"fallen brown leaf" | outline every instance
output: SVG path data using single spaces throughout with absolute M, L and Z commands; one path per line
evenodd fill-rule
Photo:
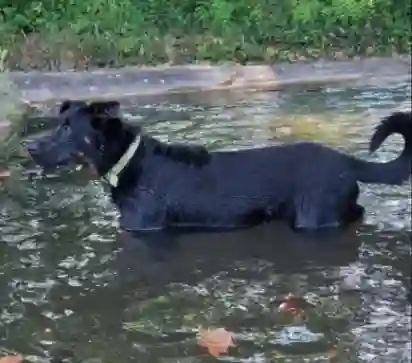
M 334 347 L 327 352 L 327 356 L 328 360 L 332 363 L 334 362 L 338 362 L 339 357 L 340 359 L 340 354 L 339 350 L 335 347 Z
M 11 175 L 11 172 L 8 170 L 0 170 L 0 181 L 8 179 Z M 0 363 L 2 363 L 1 360 Z
M 230 347 L 234 347 L 235 345 L 233 341 L 233 333 L 228 331 L 223 328 L 219 328 L 215 329 L 201 329 L 197 336 L 198 344 L 203 347 L 206 348 L 209 354 L 215 357 L 217 357 L 222 354 L 227 353 Z
M 0 358 L 0 363 L 19 363 L 23 362 L 24 359 L 22 355 L 18 354 L 19 355 L 11 355 Z

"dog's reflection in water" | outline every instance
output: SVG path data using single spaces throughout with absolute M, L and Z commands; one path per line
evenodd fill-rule
M 75 311 L 77 318 L 95 325 L 97 320 L 99 329 L 110 329 L 110 333 L 119 336 L 124 336 L 123 322 L 142 317 L 139 308 L 143 302 L 166 295 L 175 288 L 170 283 L 179 283 L 190 286 L 195 286 L 202 283 L 206 280 L 223 274 L 223 279 L 241 279 L 245 281 L 260 281 L 269 286 L 273 283 L 272 278 L 277 275 L 286 279 L 287 289 L 292 292 L 309 284 L 310 276 L 319 279 L 322 286 L 332 283 L 339 277 L 341 267 L 345 267 L 358 260 L 360 245 L 363 239 L 358 234 L 355 226 L 339 234 L 319 236 L 313 238 L 292 232 L 286 225 L 280 222 L 262 225 L 258 227 L 241 231 L 214 233 L 169 233 L 138 236 L 120 231 L 114 246 L 115 256 L 109 268 L 112 274 L 110 284 L 103 286 L 94 285 L 85 292 L 71 296 L 69 300 L 61 301 L 61 294 L 57 295 L 59 306 Z M 188 338 L 186 332 L 170 332 L 164 336 L 156 338 L 156 345 L 161 341 L 181 341 Z M 274 287 L 273 300 L 278 299 L 283 292 Z M 67 356 L 68 352 L 56 352 L 57 357 Z
M 325 270 L 337 268 L 348 265 L 358 259 L 358 249 L 362 242 L 357 233 L 358 225 L 354 225 L 343 231 L 311 236 L 294 233 L 285 225 L 280 222 L 273 222 L 249 229 L 228 232 L 204 233 L 200 232 L 183 234 L 179 232 L 159 233 L 141 236 L 125 232 L 119 233 L 117 244 L 117 252 L 115 268 L 118 280 L 115 284 L 119 286 L 135 281 L 138 285 L 144 279 L 146 287 L 155 288 L 161 288 L 172 282 L 180 282 L 188 284 L 196 283 L 221 272 L 228 272 L 235 277 L 238 272 L 245 277 L 245 272 L 237 271 L 233 266 L 243 265 L 246 269 L 248 277 L 252 279 L 256 271 L 255 267 L 258 260 L 266 262 L 273 266 L 273 273 L 303 273 L 312 268 L 319 268 Z

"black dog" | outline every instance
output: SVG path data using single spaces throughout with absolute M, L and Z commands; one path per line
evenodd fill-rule
M 120 211 L 120 226 L 126 230 L 138 232 L 171 229 L 228 229 L 253 226 L 272 219 L 285 218 L 295 230 L 317 230 L 330 227 L 341 227 L 360 219 L 364 209 L 356 203 L 359 192 L 358 182 L 399 185 L 408 180 L 411 173 L 412 143 L 412 125 L 411 112 L 397 112 L 382 120 L 371 140 L 370 151 L 374 152 L 391 133 L 400 133 L 405 139 L 405 148 L 397 159 L 386 163 L 377 163 L 360 160 L 316 143 L 308 142 L 238 151 L 209 152 L 202 146 L 165 144 L 143 133 L 141 129 L 123 123 L 119 103 L 115 101 L 89 103 L 68 100 L 62 104 L 59 115 L 60 123 L 50 134 L 32 142 L 28 147 L 29 152 L 36 163 L 45 168 L 52 168 L 79 160 L 93 166 L 98 174 L 110 184 L 112 199 Z

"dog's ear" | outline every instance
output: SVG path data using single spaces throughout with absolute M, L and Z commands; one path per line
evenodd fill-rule
M 60 114 L 65 112 L 66 111 L 70 108 L 71 104 L 72 101 L 68 100 L 65 100 L 61 105 L 59 111 Z
M 96 130 L 101 132 L 105 135 L 109 137 L 111 136 L 115 137 L 120 134 L 123 130 L 123 123 L 121 119 L 117 117 L 104 116 L 98 115 L 100 116 L 96 116 L 92 117 L 91 122 L 92 127 Z
M 88 109 L 92 116 L 103 116 L 103 115 L 107 117 L 119 117 L 120 115 L 120 103 L 117 101 L 94 101 L 96 102 L 91 102 L 88 107 Z
M 88 111 L 91 117 L 91 123 L 93 128 L 102 132 L 108 136 L 112 136 L 116 135 L 123 130 L 123 124 L 121 118 L 120 107 L 120 103 L 117 101 L 95 101 L 90 103 L 88 107 Z
M 72 108 L 77 108 L 86 106 L 86 104 L 84 101 L 72 100 L 64 100 L 60 106 L 59 113 L 60 114 L 61 114 Z

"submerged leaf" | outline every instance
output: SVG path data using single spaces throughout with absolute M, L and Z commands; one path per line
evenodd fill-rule
M 235 345 L 233 341 L 233 333 L 228 331 L 223 328 L 219 328 L 215 329 L 201 329 L 197 335 L 198 343 L 201 346 L 207 349 L 208 353 L 213 356 L 217 357 L 222 354 L 227 353 L 230 347 L 234 347 Z
M 24 359 L 22 355 L 18 354 L 20 355 L 11 355 L 0 358 L 0 363 L 19 363 L 23 362 Z

